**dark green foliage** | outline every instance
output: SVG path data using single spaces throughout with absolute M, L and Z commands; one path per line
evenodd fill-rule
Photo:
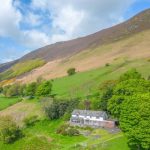
M 3 88 L 1 86 L 0 88 L 0 93 L 4 92 L 3 91 Z
M 68 101 L 55 101 L 57 100 L 53 101 L 53 103 L 48 106 L 48 105 L 44 107 L 44 110 L 48 118 L 51 120 L 57 119 L 63 116 L 65 113 L 69 104 L 68 105 Z
M 69 76 L 74 75 L 76 73 L 76 69 L 75 68 L 71 68 L 67 70 L 67 72 Z
M 114 80 L 111 80 L 103 82 L 100 88 L 101 95 L 100 100 L 100 104 L 99 105 L 102 110 L 107 111 L 107 106 L 108 100 L 112 97 L 113 93 L 113 89 L 114 87 L 117 83 L 118 82 Z
M 75 99 L 68 101 L 68 106 L 63 117 L 64 120 L 67 121 L 70 119 L 72 111 L 76 108 L 78 107 L 79 101 L 78 99 Z
M 45 96 L 43 97 L 47 96 L 50 96 L 51 95 L 52 85 L 50 81 L 45 81 L 41 83 L 40 83 L 37 88 L 36 93 L 37 96 Z
M 43 108 L 48 118 L 51 120 L 57 119 L 61 117 L 65 114 L 66 116 L 66 120 L 68 115 L 69 117 L 69 113 L 70 115 L 72 111 L 77 107 L 78 103 L 78 101 L 76 100 L 54 100 L 52 101 L 51 99 L 46 101 L 42 104 L 43 106 Z
M 51 120 L 57 119 L 61 116 L 59 116 L 59 112 L 57 103 L 53 102 L 55 103 L 53 103 L 50 105 L 45 106 L 44 109 L 46 116 Z
M 23 121 L 26 127 L 31 126 L 33 126 L 38 120 L 38 116 L 34 115 L 36 116 L 31 116 L 24 119 Z
M 16 124 L 10 117 L 6 117 L 6 116 L 4 117 L 0 117 L 0 140 L 3 141 L 3 142 L 9 144 L 7 143 L 11 143 L 13 142 L 22 136 L 21 129 L 20 131 L 19 126 L 18 128 Z
M 72 127 L 67 124 L 64 124 L 60 126 L 57 130 L 57 134 L 61 134 L 65 136 L 76 136 L 80 134 L 78 130 L 73 127 Z
M 106 68 L 107 67 L 111 65 L 108 63 L 105 64 Z

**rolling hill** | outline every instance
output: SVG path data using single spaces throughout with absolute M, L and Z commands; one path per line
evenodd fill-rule
M 96 68 L 105 66 L 106 62 L 112 64 L 115 59 L 121 59 L 126 58 L 126 60 L 130 60 L 135 61 L 139 59 L 144 61 L 145 59 L 149 59 L 150 55 L 150 9 L 147 9 L 128 20 L 122 23 L 107 29 L 98 32 L 88 36 L 68 41 L 60 42 L 53 44 L 47 46 L 34 51 L 13 62 L 6 63 L 0 65 L 0 81 L 13 78 L 12 82 L 16 81 L 21 82 L 30 82 L 36 80 L 39 76 L 43 76 L 44 78 L 49 79 L 61 77 L 66 75 L 66 70 L 71 67 L 75 67 L 78 72 L 82 72 Z M 31 61 L 31 64 L 33 60 L 38 60 L 37 65 L 33 65 L 33 67 L 29 67 L 22 71 L 22 68 L 26 67 Z M 16 73 L 18 68 L 20 65 L 20 73 Z

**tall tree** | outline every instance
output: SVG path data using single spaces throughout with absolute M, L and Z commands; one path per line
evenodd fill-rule
M 132 149 L 136 149 L 140 150 L 142 149 L 149 150 L 150 148 L 150 93 L 146 93 L 148 94 L 138 94 L 128 98 L 127 100 L 123 102 L 120 117 L 120 126 L 123 131 L 124 131 L 128 138 L 128 143 L 131 147 Z
M 37 87 L 36 94 L 38 96 L 50 96 L 52 88 L 52 83 L 49 81 L 45 81 L 43 82 Z

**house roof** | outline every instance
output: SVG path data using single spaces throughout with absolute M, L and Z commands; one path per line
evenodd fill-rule
M 80 115 L 85 116 L 98 117 L 103 117 L 103 118 L 107 116 L 106 112 L 104 111 L 95 111 L 87 110 L 83 110 L 75 109 L 72 113 L 72 115 Z

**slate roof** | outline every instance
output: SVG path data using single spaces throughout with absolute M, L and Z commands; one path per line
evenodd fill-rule
M 104 111 L 97 111 L 85 110 L 81 110 L 75 109 L 72 113 L 72 115 L 79 115 L 86 116 L 97 117 L 101 117 L 106 118 L 107 116 L 106 112 Z

